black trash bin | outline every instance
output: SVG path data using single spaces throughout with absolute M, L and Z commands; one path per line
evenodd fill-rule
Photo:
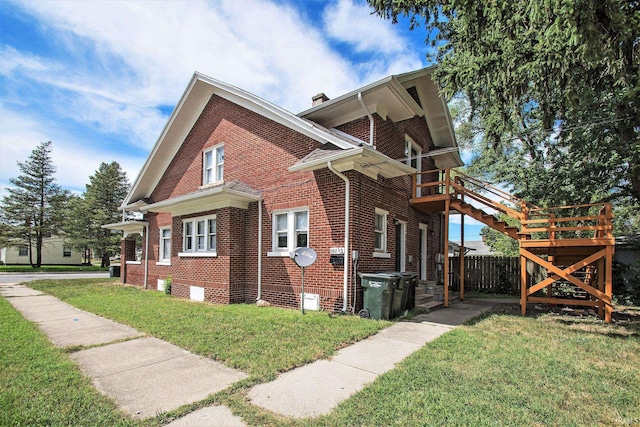
M 391 318 L 395 318 L 401 316 L 405 310 L 413 309 L 415 301 L 415 283 L 416 285 L 418 275 L 416 273 L 408 272 L 385 272 L 384 274 L 392 275 L 398 278 L 397 284 L 393 291 L 393 297 Z
M 363 303 L 364 307 L 360 314 L 363 317 L 368 317 L 378 320 L 382 319 L 389 320 L 392 313 L 392 304 L 394 289 L 397 285 L 399 278 L 398 276 L 381 273 L 377 274 L 367 273 L 360 273 L 361 282 L 364 292 Z
M 120 265 L 113 265 L 109 267 L 109 275 L 111 278 L 116 277 L 120 277 Z

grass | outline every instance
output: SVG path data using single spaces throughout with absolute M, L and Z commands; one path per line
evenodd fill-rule
M 621 426 L 640 425 L 640 322 L 637 315 L 620 316 L 618 323 L 606 325 L 596 318 L 536 313 L 526 317 L 511 314 L 519 308 L 502 303 L 496 312 L 442 336 L 411 355 L 392 370 L 340 405 L 329 415 L 312 419 L 297 420 L 280 417 L 251 405 L 246 397 L 248 389 L 258 382 L 267 381 L 278 373 L 318 357 L 325 357 L 341 346 L 375 331 L 387 323 L 313 312 L 303 316 L 297 311 L 244 305 L 218 306 L 182 301 L 159 293 L 111 284 L 76 280 L 32 282 L 31 286 L 53 294 L 74 305 L 130 325 L 200 354 L 208 355 L 252 374 L 251 378 L 204 400 L 144 422 L 148 424 L 163 423 L 200 407 L 215 404 L 227 405 L 249 425 L 316 426 L 439 425 L 483 426 L 600 425 Z M 39 358 L 21 361 L 27 357 L 18 355 L 22 371 L 30 371 Z M 4 351 L 16 338 L 2 344 L 3 363 L 14 348 Z M 43 397 L 42 405 L 52 405 Z
M 0 298 L 0 409 L 0 425 L 5 426 L 143 426 L 118 410 L 114 402 L 94 389 L 90 380 L 83 375 L 75 363 L 71 362 L 66 354 L 60 349 L 53 347 L 44 334 L 39 331 L 35 325 L 26 321 L 5 299 Z
M 344 403 L 332 414 L 307 425 L 471 425 L 475 426 L 518 425 L 528 426 L 555 425 L 640 425 L 640 325 L 605 325 L 595 318 L 583 319 L 544 315 L 536 318 L 505 315 L 493 315 L 471 326 L 465 326 L 441 337 L 409 357 L 396 369 L 379 378 L 375 383 Z
M 145 291 L 131 286 L 122 286 L 113 280 L 106 286 L 103 280 L 74 279 L 70 280 L 43 280 L 30 283 L 30 287 L 49 293 L 77 307 L 128 325 L 148 334 L 173 343 L 194 353 L 220 361 L 228 366 L 239 369 L 252 376 L 257 381 L 265 381 L 275 378 L 279 373 L 331 355 L 337 349 L 371 335 L 390 323 L 367 321 L 354 316 L 335 315 L 322 312 L 308 312 L 303 316 L 299 311 L 243 304 L 219 305 L 196 303 L 168 296 L 160 292 Z
M 23 273 L 46 272 L 52 273 L 71 272 L 89 272 L 108 271 L 108 268 L 102 268 L 98 265 L 86 266 L 60 265 L 45 265 L 38 268 L 34 268 L 29 265 L 0 265 L 0 272 L 11 273 Z

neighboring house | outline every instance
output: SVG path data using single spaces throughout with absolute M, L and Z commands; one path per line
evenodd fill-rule
M 70 245 L 66 244 L 63 238 L 59 237 L 52 237 L 43 239 L 42 252 L 42 265 L 81 265 L 83 262 L 83 253 L 72 249 Z M 0 249 L 0 263 L 8 265 L 30 265 L 29 250 L 28 246 L 21 246 L 19 247 L 6 247 Z M 34 250 L 33 261 L 35 262 L 36 255 Z
M 491 246 L 486 245 L 483 241 L 480 240 L 476 241 L 465 241 L 464 243 L 465 251 L 465 255 L 470 256 L 497 256 L 499 255 L 493 252 Z
M 616 238 L 616 242 L 614 260 L 622 264 L 631 265 L 640 262 L 640 234 L 633 234 L 631 235 L 620 236 Z
M 314 97 L 312 108 L 295 115 L 245 91 L 197 73 L 193 77 L 123 203 L 122 211 L 143 213 L 143 219 L 104 226 L 123 231 L 121 281 L 154 289 L 163 287 L 164 279 L 172 277 L 171 293 L 176 296 L 219 303 L 250 303 L 262 299 L 280 307 L 300 307 L 301 270 L 290 256 L 297 247 L 310 247 L 317 252 L 317 261 L 305 270 L 305 306 L 334 312 L 356 310 L 362 306 L 362 291 L 357 273 L 394 270 L 417 272 L 422 279 L 435 280 L 436 254 L 443 252 L 441 213 L 422 213 L 410 205 L 414 172 L 461 165 L 448 109 L 431 77 L 432 68 L 391 76 L 331 100 L 322 94 Z M 135 247 L 131 235 L 143 235 L 142 260 L 135 261 Z

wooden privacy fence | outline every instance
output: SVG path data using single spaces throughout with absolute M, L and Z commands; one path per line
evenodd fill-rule
M 520 291 L 520 257 L 482 256 L 467 256 L 464 257 L 465 267 L 465 291 L 478 292 L 490 292 L 519 295 Z M 460 270 L 460 257 L 449 257 L 450 291 L 459 292 L 460 282 L 459 272 Z M 538 266 L 528 261 L 527 269 L 532 282 L 539 279 L 545 272 Z

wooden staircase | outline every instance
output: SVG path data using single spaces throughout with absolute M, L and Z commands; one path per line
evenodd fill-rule
M 440 169 L 415 174 L 413 181 L 413 196 L 411 202 L 415 208 L 427 212 L 445 212 L 445 241 L 448 241 L 448 219 L 452 211 L 469 216 L 518 241 L 521 260 L 521 312 L 526 315 L 527 303 L 541 303 L 586 306 L 597 308 L 600 316 L 610 323 L 612 310 L 612 264 L 615 242 L 612 223 L 613 218 L 611 205 L 607 203 L 540 208 L 486 183 L 451 169 Z M 444 305 L 448 306 L 449 271 L 448 253 L 445 253 L 445 268 Z M 536 267 L 546 272 L 540 281 L 532 272 Z M 460 299 L 464 298 L 464 272 L 460 271 L 461 282 Z M 506 216 L 516 220 L 518 226 L 510 225 L 502 219 Z M 462 259 L 460 265 L 462 269 L 464 264 Z M 461 250 L 461 259 L 465 256 Z

